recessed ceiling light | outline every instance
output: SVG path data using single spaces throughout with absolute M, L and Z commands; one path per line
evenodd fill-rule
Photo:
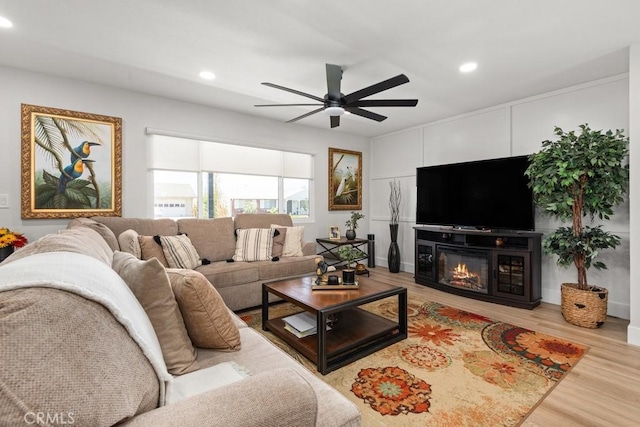
M 207 71 L 201 71 L 199 74 L 199 75 L 202 79 L 211 80 L 215 79 L 215 74 L 211 72 Z
M 477 63 L 473 62 L 463 63 L 459 68 L 459 71 L 464 73 L 471 72 L 477 69 Z
M 7 28 L 11 28 L 13 25 L 11 21 L 4 17 L 0 16 L 0 27 Z

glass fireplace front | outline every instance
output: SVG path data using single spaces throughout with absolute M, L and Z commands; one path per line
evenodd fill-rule
M 444 285 L 476 292 L 481 293 L 488 294 L 489 268 L 489 253 L 439 245 L 437 249 L 438 255 L 438 283 Z

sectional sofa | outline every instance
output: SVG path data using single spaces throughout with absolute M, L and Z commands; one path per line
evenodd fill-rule
M 0 265 L 0 425 L 46 424 L 51 425 L 105 426 L 117 424 L 132 426 L 360 426 L 360 413 L 354 404 L 248 326 L 226 306 L 220 295 L 228 288 L 227 298 L 238 306 L 253 305 L 256 298 L 245 304 L 230 296 L 236 287 L 241 294 L 257 288 L 255 283 L 270 277 L 266 266 L 278 263 L 265 260 L 264 271 L 249 273 L 237 263 L 212 260 L 211 264 L 221 269 L 218 277 L 244 277 L 248 280 L 233 286 L 231 279 L 218 292 L 199 270 L 166 268 L 155 258 L 141 260 L 129 253 L 113 249 L 104 237 L 105 228 L 81 220 L 68 229 L 45 236 L 17 251 Z M 179 233 L 179 224 L 172 226 L 168 221 L 136 220 L 105 221 L 115 233 L 135 224 L 141 233 L 157 232 L 160 223 Z M 181 225 L 197 241 L 207 242 L 202 224 L 187 221 Z M 213 244 L 210 252 L 199 246 L 207 257 L 219 250 L 221 259 L 229 254 Z M 292 264 L 279 270 L 285 274 L 297 274 Z M 214 223 L 229 234 L 228 224 Z

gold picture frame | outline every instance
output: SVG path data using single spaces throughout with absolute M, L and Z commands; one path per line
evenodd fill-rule
M 362 153 L 355 151 L 345 150 L 329 147 L 328 194 L 329 210 L 362 210 Z
M 23 104 L 21 108 L 21 166 L 21 184 L 22 196 L 21 211 L 23 219 L 68 218 L 99 216 L 122 216 L 122 118 Z
M 329 233 L 329 239 L 332 240 L 340 240 L 341 238 L 340 234 L 340 230 L 339 226 L 330 226 Z

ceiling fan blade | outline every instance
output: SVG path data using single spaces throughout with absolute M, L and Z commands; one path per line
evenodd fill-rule
M 317 109 L 287 121 L 286 123 L 291 123 L 307 117 L 324 110 L 324 107 Z
M 286 106 L 288 107 L 293 106 L 316 106 L 325 105 L 323 104 L 319 104 L 315 103 L 317 104 L 263 104 L 253 105 L 256 107 L 270 107 L 275 106 L 273 107 Z
M 326 64 L 327 86 L 328 90 L 327 94 L 329 99 L 334 100 L 340 100 L 341 96 L 341 87 L 342 71 L 341 67 L 336 65 L 330 64 Z
M 417 99 L 387 99 L 385 100 L 358 100 L 351 103 L 347 104 L 347 107 L 353 106 L 356 107 L 413 107 L 417 105 L 418 101 Z
M 356 107 L 349 107 L 345 109 L 353 114 L 380 122 L 386 119 L 387 117 L 373 112 Z
M 348 104 L 352 102 L 395 87 L 410 82 L 406 75 L 401 74 L 399 75 L 357 91 L 345 96 L 345 102 Z
M 339 126 L 340 124 L 340 116 L 330 116 L 331 129 Z
M 260 84 L 270 87 L 278 89 L 292 93 L 302 96 L 310 98 L 323 103 L 324 105 L 324 99 L 316 96 L 299 91 L 281 86 L 274 84 L 266 82 L 263 82 Z

